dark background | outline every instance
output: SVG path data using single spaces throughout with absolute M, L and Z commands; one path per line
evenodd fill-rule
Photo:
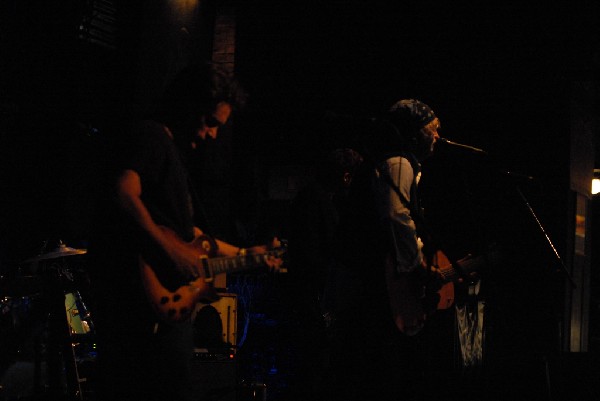
M 443 122 L 442 136 L 488 150 L 494 163 L 501 168 L 535 177 L 545 192 L 535 205 L 556 237 L 564 224 L 565 196 L 568 174 L 569 97 L 572 81 L 593 79 L 593 50 L 598 38 L 593 28 L 598 12 L 592 2 L 549 5 L 535 3 L 512 5 L 502 2 L 440 4 L 431 0 L 411 3 L 375 1 L 279 2 L 265 0 L 242 2 L 237 7 L 236 74 L 250 94 L 249 107 L 238 117 L 235 147 L 252 156 L 248 163 L 232 162 L 232 173 L 246 173 L 251 162 L 255 173 L 249 179 L 268 186 L 268 176 L 259 175 L 273 166 L 311 163 L 317 153 L 344 142 L 338 123 L 322 113 L 356 117 L 371 117 L 400 98 L 418 98 L 431 105 Z M 84 2 L 25 2 L 4 2 L 2 9 L 2 160 L 4 216 L 14 223 L 3 226 L 9 264 L 23 256 L 10 256 L 36 246 L 39 238 L 56 237 L 83 240 L 86 230 L 76 219 L 85 217 L 85 185 L 93 185 L 92 154 L 97 147 L 94 141 L 112 126 L 141 112 L 155 98 L 180 60 L 169 47 L 168 26 L 160 23 L 160 9 L 129 2 L 117 5 L 115 49 L 108 49 L 78 40 L 78 28 L 85 13 Z M 199 9 L 198 26 L 188 49 L 190 60 L 207 57 L 209 36 L 205 33 L 211 1 Z
M 573 82 L 598 81 L 598 5 L 594 2 L 445 2 L 428 0 L 415 2 L 369 1 L 290 1 L 254 0 L 236 4 L 236 75 L 250 95 L 248 107 L 235 118 L 233 129 L 222 134 L 225 145 L 213 148 L 207 184 L 214 187 L 214 197 L 206 201 L 214 207 L 219 232 L 227 239 L 250 242 L 274 231 L 285 236 L 287 204 L 293 193 L 273 177 L 285 177 L 291 165 L 301 172 L 290 178 L 302 181 L 302 166 L 308 166 L 325 150 L 345 144 L 359 124 L 401 98 L 418 98 L 431 106 L 442 122 L 442 136 L 487 150 L 488 158 L 442 150 L 424 166 L 423 190 L 429 218 L 453 257 L 484 249 L 491 243 L 500 242 L 505 258 L 492 274 L 489 286 L 493 351 L 499 354 L 548 354 L 558 349 L 564 280 L 556 256 L 520 194 L 524 195 L 560 255 L 564 255 L 568 229 L 570 102 Z M 185 49 L 173 48 L 160 6 L 148 6 L 141 2 L 117 2 L 114 47 L 98 46 L 79 39 L 79 28 L 87 11 L 85 1 L 4 1 L 1 6 L 0 93 L 1 184 L 0 271 L 6 274 L 16 270 L 24 259 L 36 255 L 44 241 L 62 239 L 70 246 L 85 247 L 99 176 L 97 160 L 113 127 L 143 112 L 181 62 L 210 57 L 210 21 L 216 2 L 203 2 Z M 507 178 L 506 171 L 516 173 L 522 178 Z

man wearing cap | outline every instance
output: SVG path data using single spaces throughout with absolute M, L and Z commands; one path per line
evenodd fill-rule
M 417 187 L 421 174 L 421 162 L 431 155 L 439 135 L 440 121 L 428 105 L 416 99 L 404 99 L 395 103 L 379 118 L 374 120 L 374 128 L 360 137 L 360 151 L 364 158 L 361 168 L 355 175 L 349 196 L 351 204 L 346 215 L 341 217 L 336 256 L 350 283 L 354 296 L 338 315 L 337 352 L 332 356 L 336 372 L 334 393 L 341 399 L 353 400 L 363 399 L 396 400 L 417 395 L 422 374 L 421 358 L 418 353 L 419 333 L 424 327 L 426 312 L 422 297 L 422 282 L 431 281 L 436 285 L 440 274 L 428 267 L 423 252 L 423 223 L 417 197 Z
M 416 191 L 421 174 L 420 163 L 433 153 L 435 143 L 439 138 L 438 131 L 441 123 L 430 107 L 421 101 L 413 99 L 397 101 L 389 110 L 387 117 L 400 139 L 398 147 L 394 140 L 390 141 L 392 154 L 383 158 L 376 167 L 379 178 L 376 182 L 381 195 L 380 199 L 384 220 L 389 219 L 392 235 L 390 259 L 386 262 L 394 268 L 387 270 L 387 281 L 393 316 L 397 327 L 405 334 L 412 335 L 420 331 L 424 324 L 425 311 L 421 309 L 421 304 L 410 298 L 406 298 L 407 289 L 403 288 L 404 284 L 418 280 L 403 280 L 403 275 L 412 274 L 421 277 L 429 272 L 423 253 L 423 244 L 422 239 L 428 235 L 425 231 L 422 214 Z

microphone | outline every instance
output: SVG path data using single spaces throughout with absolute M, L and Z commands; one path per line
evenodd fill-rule
M 485 155 L 489 154 L 487 152 L 481 149 L 472 146 L 459 143 L 451 141 L 445 138 L 440 137 L 437 141 L 446 145 L 459 148 L 470 151 L 476 153 Z

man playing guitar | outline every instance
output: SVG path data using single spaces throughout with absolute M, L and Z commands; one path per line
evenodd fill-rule
M 348 214 L 340 218 L 339 241 L 335 256 L 353 289 L 347 292 L 354 294 L 337 312 L 337 340 L 338 352 L 334 354 L 337 375 L 334 394 L 338 392 L 340 400 L 376 399 L 387 400 L 398 399 L 399 394 L 414 394 L 419 375 L 418 358 L 415 354 L 419 337 L 427 318 L 426 289 L 438 290 L 443 282 L 441 273 L 432 260 L 426 260 L 424 249 L 426 238 L 421 228 L 421 210 L 418 202 L 417 187 L 421 174 L 421 162 L 431 155 L 439 135 L 440 122 L 430 107 L 418 100 L 406 99 L 396 102 L 382 117 L 373 119 L 372 130 L 360 136 L 357 148 L 365 159 L 354 177 L 349 196 Z
M 153 117 L 133 125 L 121 145 L 124 154 L 113 174 L 111 191 L 99 214 L 95 234 L 90 243 L 89 251 L 92 267 L 98 341 L 99 399 L 138 400 L 192 400 L 190 363 L 193 350 L 193 334 L 189 314 L 191 308 L 181 303 L 182 298 L 194 301 L 199 294 L 207 294 L 208 279 L 207 258 L 216 256 L 243 257 L 268 251 L 268 245 L 259 245 L 244 249 L 205 235 L 196 225 L 188 174 L 177 145 L 188 146 L 207 137 L 216 138 L 220 126 L 227 123 L 237 99 L 231 79 L 207 64 L 184 69 L 172 83 Z M 281 259 L 268 259 L 267 263 L 276 269 Z

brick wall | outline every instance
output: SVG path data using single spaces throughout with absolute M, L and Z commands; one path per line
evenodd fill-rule
M 222 6 L 217 8 L 214 31 L 213 52 L 212 58 L 215 63 L 220 64 L 229 71 L 233 73 L 234 69 L 235 49 L 235 34 L 236 28 L 235 11 L 234 7 L 228 6 Z

